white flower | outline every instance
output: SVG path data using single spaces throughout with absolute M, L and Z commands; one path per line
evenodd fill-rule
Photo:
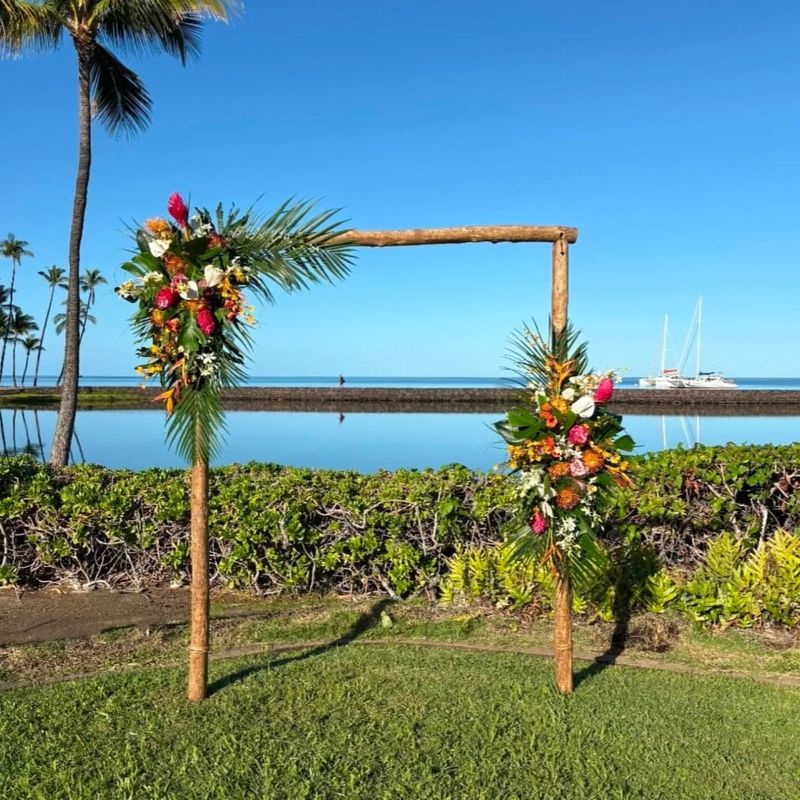
M 168 250 L 172 242 L 170 239 L 154 239 L 149 241 L 149 247 L 151 254 L 157 258 L 162 257 Z
M 167 281 L 163 273 L 156 271 L 149 272 L 141 278 L 142 285 L 155 284 L 159 284 Z
M 179 284 L 179 294 L 184 299 L 191 300 L 198 299 L 199 295 L 199 288 L 197 282 L 193 280 L 189 280 L 184 284 Z
M 224 271 L 221 269 L 212 265 L 205 266 L 204 275 L 208 288 L 218 285 L 225 275 Z
M 588 418 L 594 414 L 595 410 L 595 403 L 593 398 L 588 395 L 584 395 L 570 405 L 571 411 L 581 417 Z
M 573 401 L 576 393 L 574 387 L 569 387 L 562 392 L 562 396 L 565 400 L 569 401 Z
M 122 298 L 128 300 L 134 300 L 138 299 L 140 293 L 140 289 L 131 279 L 123 283 L 114 290 Z

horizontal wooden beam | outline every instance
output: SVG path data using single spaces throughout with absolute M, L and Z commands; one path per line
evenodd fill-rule
M 440 244 L 520 242 L 549 242 L 564 241 L 571 244 L 577 241 L 578 232 L 576 228 L 556 226 L 506 225 L 496 226 L 469 226 L 438 228 L 423 228 L 399 230 L 382 230 L 370 231 L 350 230 L 332 239 L 328 243 L 372 247 L 407 246 Z

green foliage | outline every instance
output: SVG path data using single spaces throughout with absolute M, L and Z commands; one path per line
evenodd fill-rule
M 252 464 L 213 470 L 210 481 L 211 572 L 215 584 L 251 588 L 256 591 L 334 590 L 351 593 L 388 591 L 403 595 L 433 590 L 457 546 L 502 539 L 511 489 L 501 476 L 476 474 L 458 466 L 420 472 L 407 470 L 369 475 L 287 468 L 266 464 Z M 0 525 L 6 534 L 7 558 L 16 570 L 14 582 L 31 587 L 69 578 L 80 582 L 107 581 L 121 584 L 185 579 L 187 573 L 189 508 L 186 473 L 174 470 L 114 471 L 88 465 L 56 470 L 21 457 L 0 459 Z
M 439 594 L 449 600 L 481 598 L 504 607 L 549 606 L 551 570 L 537 563 L 510 563 L 507 542 L 515 524 L 513 485 L 502 475 L 477 473 L 456 465 L 439 470 L 382 472 L 369 475 L 252 464 L 212 470 L 210 485 L 211 572 L 214 584 L 250 588 L 256 592 L 330 590 L 351 593 Z M 598 573 L 589 581 L 575 582 L 574 610 L 610 620 L 626 609 L 682 613 L 701 625 L 799 624 L 800 615 L 800 536 L 783 531 L 800 531 L 797 469 L 800 445 L 778 447 L 723 447 L 664 452 L 644 458 L 638 467 L 638 488 L 618 494 L 602 535 Z M 1 582 L 34 587 L 65 579 L 129 584 L 150 581 L 179 581 L 187 578 L 189 505 L 186 472 L 172 470 L 116 471 L 90 465 L 57 470 L 26 457 L 0 458 L 0 528 L 3 534 Z M 721 521 L 708 507 L 718 497 L 725 498 Z
M 741 540 L 728 533 L 722 534 L 709 545 L 704 563 L 681 589 L 679 601 L 681 607 L 695 622 L 746 627 L 766 621 L 795 626 L 800 622 L 800 533 L 794 535 L 779 530 L 769 541 L 760 541 L 755 548 L 747 549 Z

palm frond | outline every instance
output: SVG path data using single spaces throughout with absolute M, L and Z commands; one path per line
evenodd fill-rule
M 207 462 L 219 455 L 222 436 L 227 430 L 218 389 L 209 384 L 201 389 L 185 388 L 180 401 L 166 420 L 167 442 L 184 458 L 191 464 L 201 461 Z
M 15 56 L 28 47 L 38 51 L 43 51 L 58 45 L 63 32 L 62 20 L 54 3 L 45 3 L 27 2 L 23 0 L 0 0 L 0 55 L 4 52 Z
M 536 322 L 532 320 L 532 328 L 525 323 L 522 328 L 513 332 L 507 355 L 512 366 L 508 368 L 516 377 L 508 382 L 524 391 L 531 382 L 542 387 L 546 387 L 553 372 L 549 364 L 552 358 L 560 363 L 573 362 L 571 373 L 577 375 L 584 374 L 588 369 L 588 348 L 586 342 L 580 342 L 580 332 L 576 330 L 570 321 L 559 334 L 549 333 L 549 341 L 542 334 Z
M 203 22 L 205 16 L 223 21 L 239 8 L 239 3 L 225 0 L 138 0 L 134 3 L 127 0 L 100 0 L 95 7 L 95 15 L 102 38 L 127 52 L 137 55 L 165 52 L 180 59 L 182 63 L 199 55 Z
M 353 249 L 346 245 L 335 244 L 334 240 L 347 230 L 342 221 L 336 221 L 338 209 L 313 214 L 314 202 L 289 200 L 264 219 L 251 219 L 248 212 L 248 226 L 251 230 L 247 245 L 248 254 L 258 278 L 251 287 L 263 298 L 269 298 L 263 279 L 268 279 L 287 291 L 306 289 L 312 284 L 344 278 L 348 275 L 354 260 Z
M 95 48 L 94 56 L 91 63 L 91 73 L 92 94 L 97 117 L 112 135 L 124 132 L 130 135 L 145 129 L 150 121 L 151 98 L 139 76 L 119 61 L 110 51 L 98 44 Z

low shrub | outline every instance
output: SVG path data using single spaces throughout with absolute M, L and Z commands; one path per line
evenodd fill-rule
M 501 474 L 476 473 L 456 464 L 437 470 L 360 473 L 289 468 L 266 464 L 246 464 L 212 470 L 210 489 L 210 560 L 213 582 L 262 592 L 299 591 L 378 592 L 476 597 L 511 606 L 548 602 L 550 576 L 542 570 L 510 563 L 503 547 L 495 551 L 512 519 L 513 483 Z M 647 608 L 656 612 L 679 607 L 699 622 L 726 623 L 733 613 L 734 591 L 745 592 L 743 574 L 756 574 L 749 560 L 764 549 L 762 579 L 748 584 L 760 592 L 755 605 L 745 602 L 736 619 L 788 621 L 795 618 L 794 600 L 781 600 L 784 589 L 793 598 L 793 568 L 775 573 L 771 540 L 777 530 L 800 530 L 800 446 L 730 446 L 667 451 L 644 457 L 637 468 L 638 488 L 618 494 L 603 533 L 608 559 L 603 579 L 575 593 L 575 611 L 589 610 L 609 620 L 624 606 Z M 124 471 L 86 465 L 57 470 L 24 457 L 0 458 L 0 584 L 39 586 L 64 580 L 113 584 L 184 581 L 187 575 L 189 510 L 186 472 L 175 470 Z M 738 575 L 721 578 L 711 563 L 728 547 L 736 549 Z

